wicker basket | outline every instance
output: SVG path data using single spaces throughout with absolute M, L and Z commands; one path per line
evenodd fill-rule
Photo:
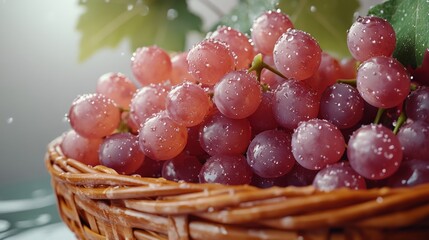
M 318 192 L 312 186 L 261 189 L 250 186 L 227 186 L 216 184 L 200 184 L 178 183 L 162 179 L 120 175 L 113 170 L 102 166 L 89 167 L 77 161 L 64 157 L 59 146 L 60 139 L 56 139 L 49 145 L 46 160 L 46 166 L 52 177 L 52 184 L 57 197 L 59 212 L 63 220 L 79 239 L 214 239 L 311 239 L 429 239 L 429 184 L 408 188 L 397 189 L 383 188 L 367 190 L 355 190 L 341 189 L 330 192 Z

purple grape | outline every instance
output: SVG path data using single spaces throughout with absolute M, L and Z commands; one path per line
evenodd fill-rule
M 273 111 L 273 98 L 274 100 L 273 92 L 269 91 L 263 93 L 261 102 L 256 110 L 253 114 L 248 117 L 248 119 L 252 128 L 252 132 L 255 134 L 268 130 L 270 130 L 274 129 L 278 127 L 278 124 L 275 118 Z
M 170 160 L 166 160 L 163 165 L 162 172 L 162 177 L 163 177 L 169 180 L 175 181 L 196 182 L 200 181 L 199 180 L 198 176 L 201 169 L 202 165 L 196 157 L 187 155 L 186 154 L 182 154 Z
M 353 127 L 355 125 L 360 121 L 363 115 L 364 109 L 364 100 L 360 96 L 356 89 L 349 85 L 340 83 L 336 83 L 326 89 L 323 93 L 321 98 L 320 103 L 319 117 L 325 119 L 329 121 L 341 129 Z
M 319 170 L 327 166 L 329 164 L 337 163 L 341 158 L 345 150 L 345 143 L 341 131 L 334 125 L 326 120 L 316 119 L 312 119 L 310 120 L 301 122 L 295 130 L 292 136 L 292 153 L 298 163 L 304 167 L 313 170 Z
M 142 164 L 144 160 L 145 156 L 140 149 L 138 141 L 138 137 L 129 133 L 116 133 L 105 138 L 100 146 L 99 154 L 99 158 L 102 165 L 109 167 L 115 170 L 119 173 L 124 174 L 131 174 L 135 172 Z
M 319 109 L 319 101 L 316 93 L 308 86 L 304 82 L 293 80 L 286 81 L 277 88 L 274 93 L 273 112 L 276 119 L 280 126 L 291 130 L 297 127 L 299 122 L 311 119 L 317 117 Z
M 279 177 L 289 172 L 295 163 L 295 160 L 291 151 L 291 134 L 281 130 L 267 130 L 255 136 L 248 147 L 247 154 L 247 161 L 248 163 L 256 174 L 262 177 L 271 178 Z
M 140 168 L 135 171 L 135 174 L 137 174 L 141 176 L 141 177 L 145 177 L 158 178 L 162 176 L 162 166 L 163 168 L 164 161 L 160 161 L 154 160 L 148 157 L 145 157 L 145 158 L 142 165 L 141 164 Z
M 407 117 L 411 119 L 416 121 L 418 120 L 422 120 L 428 122 L 429 122 L 429 87 L 423 86 L 410 93 L 407 99 L 405 105 L 406 113 Z
M 381 108 L 391 108 L 400 105 L 406 98 L 410 90 L 410 77 L 403 65 L 394 58 L 380 56 L 371 58 L 362 63 L 359 68 L 357 74 L 357 88 L 363 99 L 373 106 Z
M 427 160 L 414 159 L 407 161 L 403 162 L 397 171 L 397 172 L 387 179 L 387 185 L 391 187 L 410 187 L 425 183 L 429 183 L 429 161 Z
M 391 130 L 381 125 L 372 125 L 363 126 L 354 132 L 348 143 L 347 156 L 352 168 L 359 174 L 368 179 L 375 180 L 384 179 L 392 175 L 398 168 L 401 162 L 403 156 L 400 142 L 397 137 Z
M 429 161 L 429 123 L 422 121 L 416 121 L 410 122 L 402 126 L 397 134 L 397 137 L 402 147 L 404 160 L 418 159 L 425 160 Z
M 365 179 L 354 171 L 351 167 L 349 163 L 345 162 L 341 162 L 330 165 L 323 169 L 319 171 L 315 177 L 313 182 L 313 186 L 318 189 L 324 191 L 330 191 L 336 189 L 345 187 L 356 190 L 359 189 L 366 189 L 366 184 Z
M 252 177 L 253 173 L 244 156 L 235 154 L 237 155 L 218 155 L 210 157 L 207 161 L 203 166 L 199 174 L 199 179 L 201 183 L 217 183 L 229 185 L 235 185 L 250 184 Z

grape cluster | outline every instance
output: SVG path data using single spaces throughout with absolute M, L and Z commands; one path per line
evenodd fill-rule
M 90 165 L 103 164 L 122 174 L 138 174 L 144 177 L 162 177 L 175 181 L 230 184 L 251 184 L 259 187 L 313 185 L 324 192 L 342 187 L 363 189 L 383 183 L 393 187 L 411 186 L 429 181 L 429 87 L 414 85 L 407 69 L 392 56 L 396 43 L 395 33 L 391 25 L 383 19 L 374 16 L 358 17 L 347 33 L 347 42 L 352 58 L 337 59 L 321 49 L 316 39 L 306 32 L 294 28 L 289 16 L 279 11 L 267 11 L 254 20 L 250 36 L 223 25 L 186 52 L 170 54 L 156 46 L 143 47 L 135 51 L 131 60 L 131 68 L 137 84 L 121 73 L 107 73 L 99 78 L 95 93 L 81 95 L 73 102 L 68 115 L 72 129 L 64 134 L 61 146 L 66 156 Z

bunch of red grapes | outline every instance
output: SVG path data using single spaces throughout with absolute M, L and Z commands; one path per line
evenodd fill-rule
M 348 31 L 347 42 L 352 58 L 339 60 L 322 51 L 317 41 L 310 34 L 295 28 L 287 15 L 279 11 L 266 11 L 253 22 L 251 37 L 224 25 L 186 52 L 170 54 L 156 46 L 139 48 L 133 55 L 131 68 L 138 86 L 121 73 L 107 73 L 98 80 L 95 93 L 82 95 L 74 99 L 68 115 L 72 129 L 64 134 L 61 145 L 64 155 L 90 165 L 102 164 L 122 174 L 137 174 L 143 177 L 161 177 L 176 181 L 230 184 L 251 184 L 259 187 L 312 185 L 325 191 L 343 187 L 362 189 L 381 185 L 393 187 L 408 186 L 429 182 L 429 87 L 415 85 L 406 68 L 392 56 L 396 43 L 395 31 L 388 21 L 374 16 L 359 17 Z

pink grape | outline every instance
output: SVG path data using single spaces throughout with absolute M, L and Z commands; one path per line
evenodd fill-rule
M 199 179 L 201 183 L 218 183 L 228 185 L 235 185 L 250 184 L 252 177 L 253 173 L 244 156 L 236 154 L 232 155 L 218 155 L 210 157 L 207 161 L 203 166 L 199 174 Z
M 269 130 L 258 134 L 254 137 L 249 146 L 247 152 L 247 161 L 248 163 L 256 174 L 262 177 L 271 178 L 279 177 L 289 172 L 295 164 L 295 160 L 291 151 L 291 134 L 281 130 Z
M 200 131 L 201 125 L 199 125 L 192 127 L 188 128 L 188 139 L 185 147 L 184 152 L 189 155 L 198 157 L 199 159 L 204 158 L 208 155 L 202 147 L 200 143 Z
M 261 88 L 255 76 L 243 71 L 232 71 L 224 76 L 215 86 L 213 101 L 221 113 L 230 118 L 238 119 L 242 119 L 247 117 L 254 113 L 260 104 L 262 95 Z
M 183 82 L 187 82 L 186 81 L 195 83 L 197 80 L 188 72 L 189 66 L 187 60 L 187 58 L 188 52 L 184 52 L 178 54 L 171 57 L 172 69 L 170 80 L 173 86 Z
M 235 68 L 235 62 L 233 54 L 225 43 L 219 41 L 214 39 L 207 39 L 202 41 L 195 46 L 190 50 L 188 54 L 187 59 L 189 66 L 189 72 L 197 81 L 210 86 L 215 84 L 227 73 L 231 71 Z
M 306 186 L 311 185 L 315 177 L 319 170 L 311 170 L 303 167 L 299 164 L 295 164 L 289 173 L 281 177 L 283 182 L 283 186 Z
M 115 170 L 121 174 L 131 174 L 138 170 L 142 164 L 145 158 L 144 153 L 140 149 L 138 141 L 138 137 L 129 133 L 116 133 L 105 138 L 100 146 L 99 154 L 99 158 L 102 165 L 109 167 Z
M 388 57 L 384 57 L 374 57 L 369 59 L 361 64 L 358 70 L 357 77 L 357 88 L 363 99 L 375 107 L 384 108 L 389 108 L 397 106 L 402 103 L 409 93 L 410 85 L 410 77 L 404 67 L 396 59 Z
M 181 84 L 174 87 L 170 91 L 167 96 L 166 105 L 166 109 L 168 114 L 170 118 L 179 124 L 183 125 L 187 127 L 195 126 L 201 123 L 209 112 L 211 105 L 209 97 L 207 93 L 199 86 L 193 83 L 186 82 Z
M 273 109 L 274 115 L 279 125 L 287 129 L 295 129 L 298 125 L 299 122 L 311 119 L 317 117 L 319 109 L 319 101 L 315 92 L 307 85 L 301 81 L 291 80 L 286 81 L 275 90 L 274 95 Z
M 350 128 L 357 124 L 362 118 L 364 111 L 364 101 L 361 97 L 356 89 L 349 85 L 340 83 L 336 83 L 326 89 L 323 93 L 321 97 L 320 103 L 319 118 L 325 119 L 329 121 L 341 129 Z
M 340 66 L 341 72 L 340 79 L 354 79 L 356 78 L 357 70 L 357 63 L 356 59 L 352 58 L 342 58 L 340 62 Z
M 381 125 L 373 125 L 366 125 L 361 127 L 353 133 L 348 143 L 347 154 L 351 166 L 357 173 L 370 180 L 377 180 L 384 179 L 392 175 L 399 168 L 403 155 L 400 142 L 394 133 L 389 129 Z
M 131 101 L 130 108 L 130 112 L 129 117 L 133 123 L 132 127 L 136 132 L 140 127 L 140 125 L 144 123 L 148 118 L 157 113 L 165 109 L 167 96 L 168 92 L 166 88 L 160 85 L 150 84 L 152 85 L 145 86 L 139 89 L 133 97 Z
M 170 56 L 164 50 L 157 46 L 151 46 L 147 47 L 139 48 L 133 53 L 133 57 L 131 58 L 132 64 L 132 71 L 135 77 L 140 84 L 144 86 L 151 84 L 158 84 L 163 82 L 170 78 L 172 67 Z
M 200 181 L 198 176 L 201 169 L 202 165 L 196 157 L 183 154 L 180 155 L 172 159 L 164 161 L 162 172 L 162 177 L 174 181 L 179 181 L 192 182 L 196 183 Z
M 278 124 L 275 118 L 273 111 L 273 98 L 274 100 L 273 92 L 269 91 L 267 92 L 263 92 L 261 102 L 256 110 L 253 114 L 248 117 L 248 119 L 252 128 L 252 132 L 255 133 L 259 133 L 267 130 L 271 130 L 277 128 Z
M 317 71 L 318 75 L 318 77 L 320 80 L 316 89 L 320 93 L 322 93 L 327 87 L 331 86 L 336 83 L 336 81 L 340 78 L 341 74 L 341 69 L 340 64 L 337 59 L 336 59 L 327 53 L 323 52 L 321 56 L 321 61 L 319 67 Z
M 403 152 L 403 159 L 406 160 L 416 159 L 427 160 L 429 163 L 429 123 L 420 120 L 418 121 L 414 121 L 407 123 L 402 126 L 397 134 L 397 138 L 401 144 Z
M 200 144 L 206 152 L 212 156 L 214 155 L 227 154 L 240 154 L 245 152 L 250 142 L 251 136 L 251 129 L 249 121 L 246 119 L 233 119 L 226 117 L 217 111 L 211 115 L 202 123 L 200 131 Z
M 394 187 L 410 187 L 415 186 L 426 183 L 429 183 L 429 161 L 425 160 L 415 159 L 403 162 L 399 168 L 392 176 L 387 179 L 387 186 Z
M 407 117 L 415 121 L 420 120 L 424 121 L 429 122 L 429 87 L 423 86 L 410 93 L 406 100 L 405 107 Z
M 343 187 L 356 190 L 361 189 L 366 189 L 366 184 L 365 179 L 354 171 L 351 167 L 349 163 L 345 162 L 341 162 L 330 165 L 323 169 L 318 172 L 313 182 L 313 186 L 318 189 L 322 191 L 330 191 L 336 189 L 343 188 Z
M 121 118 L 121 114 L 119 109 L 112 100 L 101 94 L 86 94 L 78 97 L 74 100 L 68 114 L 71 126 L 78 134 L 86 138 L 101 138 L 111 134 L 119 125 Z
M 267 11 L 262 14 L 254 20 L 251 30 L 251 36 L 256 48 L 265 55 L 272 55 L 274 46 L 276 42 L 282 34 L 288 30 L 288 29 L 293 28 L 293 24 L 290 19 L 289 16 L 279 11 Z
M 336 126 L 325 120 L 317 119 L 313 119 L 301 122 L 292 134 L 292 139 L 291 143 L 293 156 L 300 165 L 311 170 L 319 170 L 330 164 L 338 162 L 341 158 L 345 150 L 345 142 L 341 132 Z
M 102 138 L 93 138 L 91 139 L 85 138 L 79 135 L 73 130 L 68 130 L 63 136 L 60 146 L 62 151 L 65 156 L 69 158 L 74 159 L 85 164 L 93 166 L 101 164 L 98 157 L 99 147 L 102 141 Z
M 187 128 L 178 124 L 169 118 L 166 112 L 162 111 L 148 119 L 141 127 L 139 133 L 139 144 L 145 155 L 155 160 L 165 160 L 174 158 L 182 152 L 187 142 Z
M 111 99 L 120 107 L 124 109 L 129 109 L 131 100 L 137 90 L 136 86 L 124 75 L 125 74 L 112 72 L 104 74 L 98 79 L 96 88 L 96 92 L 102 94 L 107 97 Z
M 261 73 L 260 80 L 261 84 L 267 84 L 271 90 L 274 90 L 286 80 L 273 72 L 267 69 L 263 69 Z M 266 55 L 264 56 L 263 57 L 263 61 L 268 65 L 273 67 L 274 65 L 274 60 L 272 56 L 273 55 Z
M 273 54 L 275 66 L 279 72 L 283 74 L 286 78 L 298 80 L 303 80 L 308 78 L 315 74 L 319 67 L 321 60 L 322 51 L 317 41 L 310 35 L 303 31 L 294 29 L 290 29 L 280 36 L 274 47 Z
M 358 17 L 357 19 L 350 28 L 347 35 L 347 44 L 350 52 L 354 58 L 360 61 L 365 61 L 371 57 L 380 56 L 384 56 L 388 57 L 392 55 L 396 45 L 396 35 L 394 30 L 390 23 L 384 19 L 374 16 L 366 16 L 364 17 Z
M 235 54 L 236 60 L 236 69 L 247 69 L 251 65 L 254 55 L 254 50 L 249 38 L 244 34 L 237 30 L 230 27 L 225 26 L 221 26 L 214 31 L 210 36 L 210 38 L 225 42 L 229 47 L 231 51 Z

